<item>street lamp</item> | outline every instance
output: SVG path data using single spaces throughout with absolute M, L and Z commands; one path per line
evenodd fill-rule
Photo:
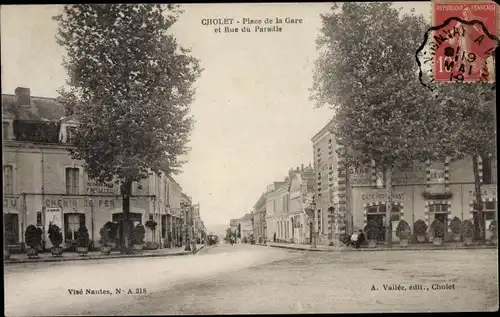
M 309 218 L 309 219 L 313 219 L 310 225 L 312 227 L 310 227 L 312 231 L 311 244 L 311 248 L 317 248 L 317 239 L 316 234 L 317 228 L 316 230 L 317 223 L 315 207 L 316 206 L 315 197 L 313 194 L 309 203 L 309 206 L 305 208 L 305 210 Z
M 191 231 L 189 218 L 191 206 L 189 203 L 181 202 L 181 206 L 183 210 L 185 222 L 184 220 L 184 233 L 185 247 L 185 251 L 191 251 L 190 240 L 191 233 L 189 232 Z

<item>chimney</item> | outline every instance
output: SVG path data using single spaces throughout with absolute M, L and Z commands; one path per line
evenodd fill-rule
M 16 100 L 16 104 L 18 108 L 26 109 L 30 109 L 33 114 L 38 115 L 38 110 L 35 105 L 31 102 L 30 89 L 28 88 L 21 87 L 17 87 L 15 90 Z
M 28 88 L 18 87 L 15 89 L 16 101 L 16 105 L 19 106 L 31 106 L 30 93 L 30 89 Z

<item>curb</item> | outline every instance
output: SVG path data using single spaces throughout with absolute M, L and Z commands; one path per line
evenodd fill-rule
M 310 249 L 277 245 L 259 245 L 264 246 L 294 250 L 302 251 L 321 252 L 367 252 L 390 251 L 424 251 L 447 250 L 458 250 L 489 249 L 497 249 L 497 246 L 464 246 L 444 247 L 422 248 L 400 248 L 402 247 L 394 248 L 366 248 L 354 249 L 350 248 L 330 249 Z
M 9 264 L 33 263 L 56 262 L 74 261 L 97 260 L 117 259 L 122 258 L 138 258 L 157 257 L 180 256 L 190 255 L 191 254 L 196 254 L 187 250 L 182 252 L 166 254 L 135 254 L 127 255 L 123 254 L 106 256 L 82 256 L 78 258 L 69 258 L 59 257 L 61 258 L 54 257 L 41 260 L 39 259 L 27 260 L 29 259 L 23 260 L 4 260 L 4 264 L 8 265 Z M 196 253 L 203 248 L 202 246 Z
M 205 245 L 201 245 L 201 247 L 200 248 L 195 251 L 197 252 L 193 252 L 193 254 L 197 254 L 199 252 L 203 249 L 204 249 Z

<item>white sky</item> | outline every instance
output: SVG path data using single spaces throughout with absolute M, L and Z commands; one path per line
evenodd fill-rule
M 186 193 L 201 204 L 201 214 L 208 228 L 212 224 L 229 224 L 229 219 L 241 217 L 250 210 L 266 186 L 274 181 L 283 181 L 289 168 L 312 162 L 312 144 L 310 140 L 333 116 L 329 108 L 315 109 L 307 91 L 312 85 L 312 71 L 316 53 L 315 41 L 321 23 L 319 15 L 329 11 L 330 3 L 308 4 L 192 4 L 183 6 L 185 12 L 172 30 L 181 46 L 192 49 L 192 54 L 201 60 L 204 71 L 197 83 L 197 97 L 192 106 L 192 113 L 197 121 L 189 144 L 192 148 L 182 174 L 175 177 Z M 14 93 L 14 89 L 20 86 L 30 88 L 33 96 L 56 97 L 56 90 L 63 85 L 66 74 L 61 64 L 64 50 L 55 43 L 56 23 L 50 18 L 59 13 L 61 7 L 56 5 L 1 6 L 2 93 Z M 256 19 L 287 17 L 304 19 L 300 25 L 283 25 L 281 33 L 215 33 L 212 27 L 201 25 L 203 18 L 231 18 L 240 19 L 245 17 Z M 406 10 L 413 9 L 430 17 L 430 2 L 407 2 L 396 4 Z

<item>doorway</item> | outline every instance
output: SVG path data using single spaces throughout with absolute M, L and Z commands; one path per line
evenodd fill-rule
M 10 213 L 6 213 L 8 214 L 4 214 L 4 219 L 5 241 L 5 245 L 9 246 L 10 245 L 15 245 L 19 244 L 19 229 L 18 214 Z
M 435 213 L 435 220 L 439 220 L 444 226 L 444 240 L 445 242 L 447 238 L 448 226 L 448 220 L 447 222 L 448 214 L 446 213 Z
M 367 217 L 367 223 L 371 222 L 369 221 L 373 221 L 377 224 L 379 235 L 378 233 L 377 241 L 380 242 L 385 242 L 386 235 L 386 231 L 384 225 L 385 214 L 368 214 Z

